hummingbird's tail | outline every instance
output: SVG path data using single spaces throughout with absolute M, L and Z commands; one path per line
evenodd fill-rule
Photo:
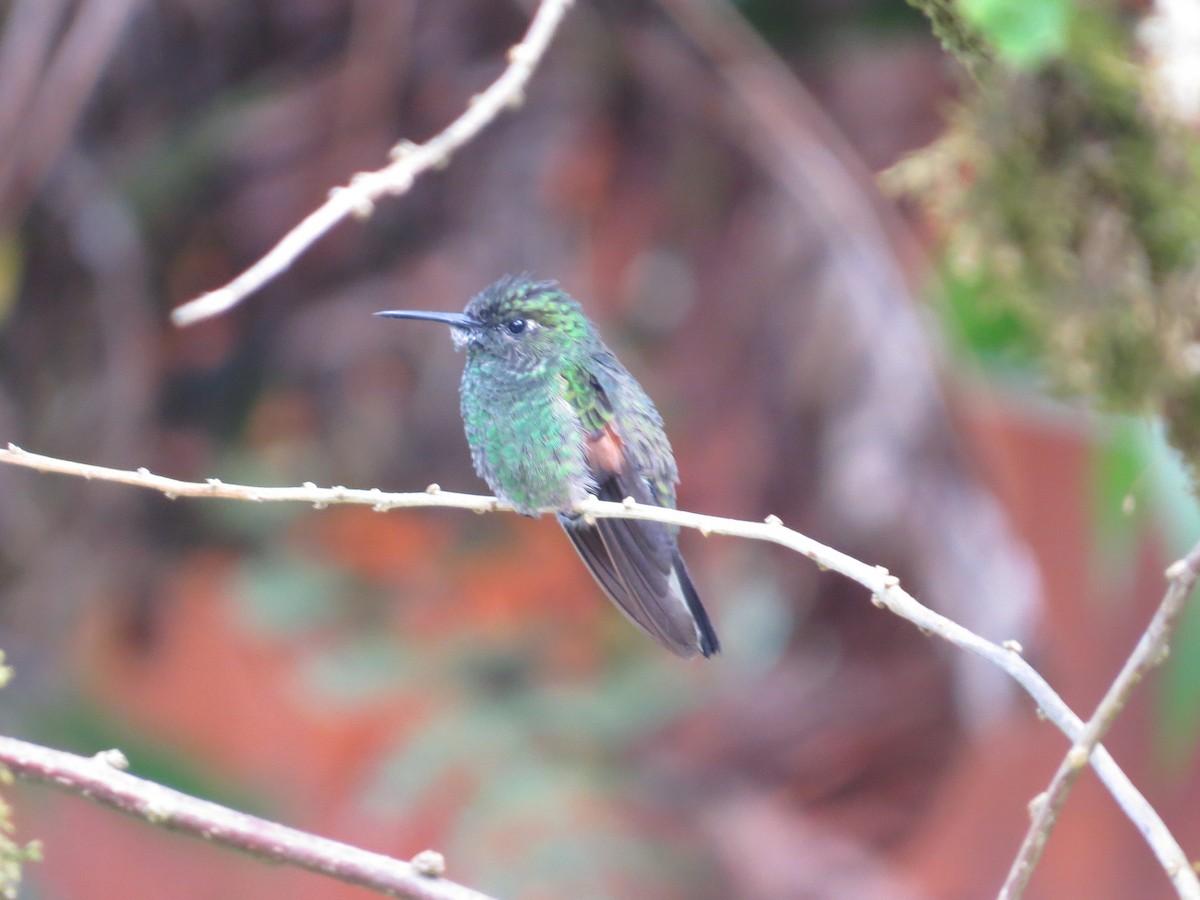
M 693 616 L 699 642 L 699 648 L 704 657 L 708 658 L 720 652 L 720 643 L 714 628 L 690 578 L 690 574 L 676 546 L 673 561 L 673 581 L 677 582 L 687 605 Z
M 678 551 L 675 535 L 669 527 L 659 523 L 621 519 L 600 519 L 589 525 L 582 517 L 560 515 L 559 519 L 588 568 L 606 593 L 634 624 L 664 646 L 684 658 L 693 657 L 698 650 L 706 658 L 719 652 L 719 641 Z

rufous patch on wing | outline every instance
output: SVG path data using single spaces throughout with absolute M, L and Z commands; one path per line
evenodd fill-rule
M 603 430 L 596 436 L 586 438 L 586 452 L 589 465 L 595 470 L 603 471 L 611 473 L 618 473 L 622 471 L 624 458 L 623 447 L 623 442 L 611 424 L 606 424 Z

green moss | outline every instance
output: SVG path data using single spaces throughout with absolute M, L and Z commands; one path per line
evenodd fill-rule
M 1200 281 L 1200 148 L 1176 125 L 1154 117 L 1142 95 L 1142 80 L 1126 34 L 1114 25 L 1115 17 L 1096 10 L 1077 16 L 1065 54 L 1032 73 L 989 65 L 962 103 L 946 138 L 928 154 L 935 164 L 906 163 L 935 215 L 943 221 L 950 270 L 959 281 L 980 286 L 973 301 L 988 310 L 975 319 L 1021 322 L 1028 346 L 1042 348 L 1040 364 L 1053 386 L 1117 411 L 1166 415 L 1169 432 L 1196 472 L 1200 466 L 1200 408 L 1191 358 L 1198 331 L 1196 289 Z
M 946 51 L 952 55 L 973 74 L 990 60 L 991 51 L 979 30 L 970 24 L 959 15 L 953 0 L 907 0 L 908 4 L 926 15 L 930 21 L 932 32 Z

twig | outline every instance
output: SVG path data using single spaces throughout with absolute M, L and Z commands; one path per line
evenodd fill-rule
M 901 272 L 893 262 L 880 222 L 887 219 L 871 208 L 851 176 L 858 169 L 858 181 L 867 181 L 842 139 L 790 71 L 753 30 L 728 0 L 657 0 L 712 62 L 737 101 L 735 108 L 748 126 L 733 134 L 801 205 L 809 210 L 814 221 L 841 224 L 833 244 L 839 251 L 833 258 L 842 263 L 841 276 L 850 287 L 845 298 L 861 297 L 882 285 L 898 297 L 905 292 Z M 1049 718 L 1077 744 L 1082 740 L 1084 725 L 1043 680 L 1014 653 L 1008 666 L 1001 649 L 946 619 L 941 622 L 960 630 L 955 635 L 919 619 L 918 615 L 935 615 L 904 593 L 884 602 L 893 612 L 1000 666 L 1036 699 Z M 1181 896 L 1200 899 L 1200 880 L 1155 812 L 1137 791 L 1122 797 L 1119 782 L 1129 782 L 1099 745 L 1090 760 L 1110 792 L 1143 833 Z M 948 0 L 907 0 L 933 18 L 935 32 L 973 73 L 988 62 L 990 52 L 983 40 L 956 12 Z M 1056 712 L 1047 705 L 1048 700 L 1033 689 L 1035 679 L 1061 708 Z M 851 572 L 831 567 L 875 590 L 871 584 Z M 808 129 L 797 128 L 798 122 L 812 123 Z
M 487 900 L 486 895 L 440 877 L 437 854 L 420 854 L 411 864 L 263 820 L 190 796 L 120 771 L 126 762 L 119 752 L 110 751 L 88 758 L 0 736 L 0 763 L 21 779 L 43 783 L 86 798 L 145 821 L 238 850 L 269 861 L 288 864 L 392 896 L 422 900 Z
M 577 513 L 598 518 L 626 518 L 653 521 L 699 530 L 703 535 L 719 534 L 778 543 L 868 588 L 875 603 L 923 629 L 981 657 L 1002 669 L 1024 689 L 1047 719 L 1076 744 L 1085 739 L 1085 724 L 1037 672 L 1021 657 L 1018 649 L 993 643 L 923 605 L 900 587 L 899 580 L 882 567 L 873 567 L 788 528 L 772 515 L 760 523 L 722 518 L 634 503 L 630 498 L 620 504 L 590 498 L 576 506 Z M 261 502 L 274 501 L 306 502 L 319 508 L 338 503 L 367 504 L 379 511 L 408 507 L 444 507 L 486 512 L 510 509 L 496 498 L 443 491 L 437 484 L 417 493 L 386 493 L 377 489 L 319 488 L 310 483 L 300 487 L 270 488 L 228 484 L 213 478 L 204 483 L 186 482 L 152 474 L 148 470 L 126 471 L 62 460 L 30 453 L 10 444 L 0 452 L 0 461 L 33 469 L 131 485 L 158 491 L 169 497 L 217 497 Z M 1090 764 L 1119 805 L 1146 840 L 1182 898 L 1200 900 L 1200 881 L 1180 846 L 1156 812 L 1103 747 L 1096 744 L 1090 756 Z
M 1200 543 L 1166 570 L 1169 588 L 1146 630 L 1057 770 L 1046 792 L 1037 796 L 1031 805 L 1033 820 L 999 894 L 1000 900 L 1020 900 L 1070 791 L 1087 764 L 1090 756 L 1126 705 L 1134 689 L 1150 670 L 1162 663 L 1169 653 L 1170 640 L 1200 574 Z
M 421 145 L 403 140 L 392 149 L 392 162 L 381 170 L 356 174 L 346 186 L 333 189 L 325 203 L 289 231 L 266 255 L 228 284 L 175 308 L 172 320 L 182 326 L 225 312 L 289 267 L 301 253 L 347 216 L 368 217 L 379 198 L 407 193 L 417 176 L 430 169 L 445 166 L 453 153 L 476 136 L 505 109 L 520 106 L 526 85 L 546 50 L 572 0 L 542 0 L 523 39 L 508 51 L 508 67 L 493 84 L 472 98 L 466 110 L 445 129 Z

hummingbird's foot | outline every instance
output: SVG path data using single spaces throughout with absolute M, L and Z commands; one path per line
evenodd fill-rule
M 557 516 L 560 523 L 565 526 L 585 526 L 590 527 L 596 525 L 596 518 L 592 513 L 571 508 L 565 511 L 558 511 Z

